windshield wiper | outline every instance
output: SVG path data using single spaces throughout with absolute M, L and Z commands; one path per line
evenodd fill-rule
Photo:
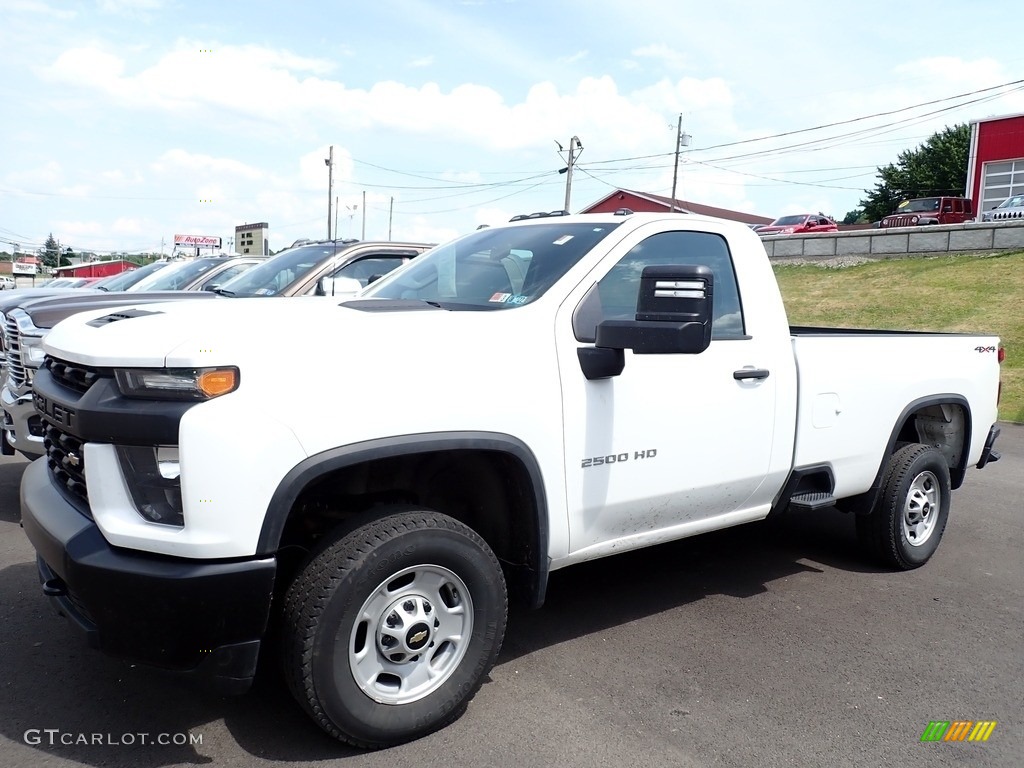
M 232 297 L 236 296 L 236 292 L 226 289 L 221 288 L 217 288 L 212 291 L 215 293 L 222 296 Z

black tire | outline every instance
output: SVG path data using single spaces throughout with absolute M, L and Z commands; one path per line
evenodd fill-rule
M 503 640 L 507 618 L 507 592 L 501 568 L 493 552 L 479 535 L 458 521 L 430 510 L 386 515 L 330 542 L 306 564 L 287 591 L 283 609 L 283 658 L 286 678 L 295 698 L 324 730 L 338 739 L 362 748 L 382 748 L 417 738 L 450 724 L 462 714 L 495 662 Z
M 949 469 L 942 454 L 935 447 L 914 443 L 898 448 L 890 458 L 879 496 L 870 514 L 858 516 L 856 522 L 858 537 L 867 554 L 887 566 L 902 570 L 917 568 L 927 562 L 938 548 L 948 519 L 951 497 Z

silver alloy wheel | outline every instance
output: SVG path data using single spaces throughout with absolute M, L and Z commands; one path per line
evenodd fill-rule
M 354 680 L 364 693 L 379 703 L 397 705 L 406 704 L 424 698 L 442 685 L 458 667 L 468 649 L 473 629 L 473 606 L 468 587 L 453 571 L 441 566 L 423 564 L 404 569 L 392 575 L 373 590 L 359 611 L 349 639 L 348 658 Z
M 924 471 L 915 477 L 904 502 L 902 519 L 903 535 L 911 546 L 922 546 L 930 537 L 934 530 L 942 500 L 940 486 L 936 477 L 931 471 Z

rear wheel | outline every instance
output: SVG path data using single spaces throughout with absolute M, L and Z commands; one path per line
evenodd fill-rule
M 947 522 L 951 497 L 949 470 L 944 457 L 936 448 L 921 444 L 909 444 L 898 449 L 890 459 L 880 495 L 871 513 L 856 518 L 858 537 L 869 555 L 889 566 L 905 571 L 923 565 L 937 550 Z
M 283 621 L 285 670 L 292 692 L 324 730 L 337 738 L 360 747 L 377 748 L 408 741 L 447 725 L 463 712 L 495 662 L 503 638 L 507 614 L 506 588 L 500 566 L 492 551 L 476 533 L 458 521 L 433 511 L 394 513 L 363 526 L 328 545 L 312 558 L 290 587 L 285 600 Z

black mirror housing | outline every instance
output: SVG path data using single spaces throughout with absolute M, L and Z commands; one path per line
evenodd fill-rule
M 646 266 L 642 273 L 635 320 L 605 320 L 597 325 L 596 346 L 617 349 L 632 349 L 635 354 L 698 354 L 710 346 L 712 327 L 713 289 L 714 280 L 712 270 L 702 265 Z

